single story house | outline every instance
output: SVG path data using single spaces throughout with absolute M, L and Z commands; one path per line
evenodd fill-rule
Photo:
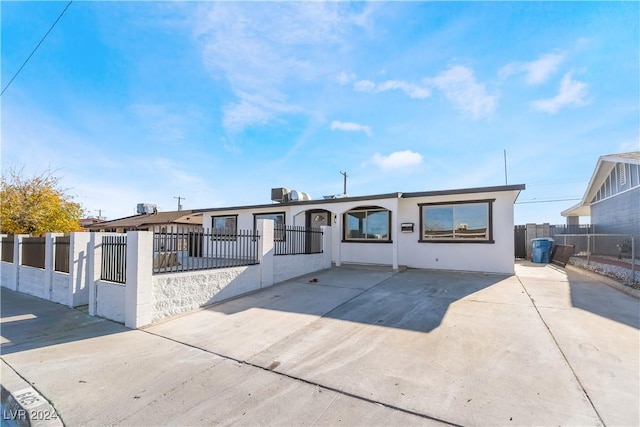
M 391 265 L 396 270 L 400 265 L 412 268 L 420 268 L 514 274 L 514 203 L 525 185 L 500 186 L 451 190 L 380 194 L 365 196 L 330 198 L 312 200 L 304 193 L 278 188 L 272 190 L 272 204 L 200 209 L 194 212 L 202 213 L 202 225 L 205 229 L 222 230 L 254 230 L 258 219 L 273 219 L 276 225 L 287 225 L 313 227 L 330 226 L 332 239 L 332 261 L 338 266 L 344 263 L 357 263 Z M 274 239 L 284 238 L 275 231 Z
M 590 216 L 590 221 L 594 228 L 594 233 L 605 234 L 627 234 L 636 236 L 636 241 L 640 242 L 640 151 L 606 155 L 600 157 L 580 203 L 562 212 L 561 215 L 567 218 L 567 224 L 578 224 L 580 216 Z

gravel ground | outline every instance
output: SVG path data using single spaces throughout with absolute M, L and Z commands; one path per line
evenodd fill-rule
M 616 257 L 599 256 L 597 258 L 609 260 L 616 262 L 624 262 L 628 266 L 620 266 L 598 262 L 591 260 L 587 265 L 587 259 L 582 257 L 570 257 L 569 264 L 612 278 L 626 285 L 640 290 L 640 266 L 636 262 L 635 283 L 632 283 L 632 279 L 631 260 L 627 259 L 620 260 Z

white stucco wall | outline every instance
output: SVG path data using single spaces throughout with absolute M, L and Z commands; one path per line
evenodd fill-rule
M 48 289 L 45 290 L 45 271 L 46 270 L 27 266 L 19 266 L 19 284 L 18 291 L 38 297 L 48 299 Z
M 56 272 L 54 271 L 52 275 L 52 285 L 51 300 L 58 303 L 68 305 L 69 303 L 69 289 L 70 279 L 68 273 Z
M 261 289 L 261 265 L 248 266 L 202 271 L 156 275 L 152 276 L 152 293 L 153 321 L 227 299 L 246 293 Z
M 395 194 L 383 199 L 359 200 L 346 200 L 336 199 L 328 203 L 311 203 L 246 210 L 240 209 L 204 214 L 204 225 L 210 227 L 212 215 L 238 215 L 238 228 L 253 229 L 253 214 L 257 212 L 275 212 L 284 211 L 286 215 L 286 223 L 290 225 L 304 225 L 304 211 L 322 209 L 332 213 L 331 223 L 332 245 L 331 253 L 333 262 L 382 264 L 389 265 L 404 265 L 408 267 L 465 271 L 474 271 L 514 274 L 513 206 L 519 190 L 476 192 L 476 189 L 470 189 L 470 194 L 442 194 L 419 197 L 398 198 Z M 419 243 L 420 227 L 420 212 L 419 203 L 455 202 L 481 200 L 494 199 L 493 208 L 493 243 Z M 392 211 L 391 243 L 365 243 L 343 242 L 343 213 L 362 206 L 379 206 Z M 414 222 L 414 233 L 402 233 L 399 225 L 404 222 Z
M 414 222 L 414 233 L 397 233 L 399 264 L 407 267 L 450 270 L 475 271 L 510 274 L 514 274 L 514 232 L 513 205 L 518 192 L 512 191 L 453 195 L 424 198 L 409 198 L 401 200 L 398 219 L 400 223 L 407 222 Z M 420 216 L 419 203 L 430 203 L 468 201 L 490 199 L 494 199 L 493 208 L 493 235 L 494 243 L 423 243 L 418 241 L 420 237 Z
M 316 254 L 290 255 L 284 255 L 274 256 L 274 283 L 278 283 L 287 280 L 313 272 L 331 267 L 331 262 L 329 258 L 322 253 Z
M 15 290 L 15 285 L 14 281 L 15 273 L 14 275 L 15 268 L 15 264 L 6 262 L 4 261 L 0 261 L 0 286 Z
M 112 320 L 117 322 L 124 323 L 125 319 L 125 294 L 126 288 L 125 286 L 103 281 L 99 281 L 96 283 L 97 291 L 97 295 L 96 314 L 101 317 Z

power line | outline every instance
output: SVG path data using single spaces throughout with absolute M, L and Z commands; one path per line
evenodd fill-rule
M 563 199 L 547 199 L 535 200 L 535 199 L 527 201 L 516 202 L 515 204 L 522 204 L 543 203 L 555 202 L 570 201 L 574 201 L 581 200 L 581 198 L 567 198 Z
M 1 97 L 7 89 L 22 70 L 49 34 L 55 26 L 65 13 L 70 6 L 74 0 L 70 0 L 66 6 L 57 18 L 53 23 L 48 30 L 23 63 L 7 84 L 0 93 Z

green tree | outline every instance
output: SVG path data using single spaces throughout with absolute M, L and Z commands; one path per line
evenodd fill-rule
M 48 171 L 30 178 L 24 178 L 21 171 L 10 169 L 6 174 L 2 174 L 0 182 L 0 232 L 10 234 L 25 234 L 42 235 L 47 232 L 67 232 L 76 231 L 81 229 L 79 221 L 83 214 L 80 204 L 73 202 L 72 196 L 67 195 L 59 186 L 60 178 Z

